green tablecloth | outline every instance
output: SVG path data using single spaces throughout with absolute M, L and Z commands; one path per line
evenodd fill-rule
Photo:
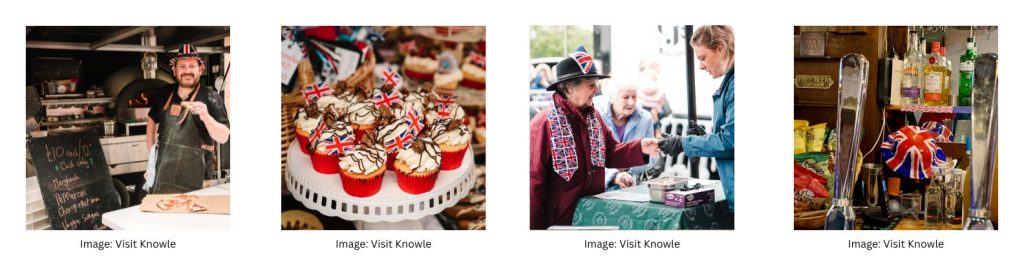
M 667 230 L 690 229 L 733 229 L 734 223 L 728 209 L 727 201 L 723 200 L 715 203 L 686 208 L 678 208 L 655 203 L 612 200 L 598 198 L 591 196 L 579 200 L 575 209 L 572 226 L 617 226 L 622 230 Z M 644 184 L 621 190 L 627 192 L 649 194 L 648 189 Z

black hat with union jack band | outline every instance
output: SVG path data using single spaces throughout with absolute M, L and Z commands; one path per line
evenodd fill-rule
M 547 87 L 547 91 L 555 91 L 558 85 L 565 82 L 581 78 L 594 78 L 601 79 L 610 78 L 610 76 L 598 74 L 595 61 L 591 55 L 587 52 L 585 48 L 581 45 L 577 50 L 564 59 L 558 62 L 555 67 L 555 71 L 557 75 L 557 81 Z

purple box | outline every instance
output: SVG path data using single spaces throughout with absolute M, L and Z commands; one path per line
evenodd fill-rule
M 686 191 L 673 191 L 665 193 L 664 200 L 664 204 L 670 206 L 682 208 L 691 207 L 706 204 L 713 203 L 715 199 L 715 192 L 713 188 L 703 188 L 699 189 Z

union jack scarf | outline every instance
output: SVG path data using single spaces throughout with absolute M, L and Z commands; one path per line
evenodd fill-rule
M 550 135 L 552 161 L 554 172 L 566 181 L 570 180 L 579 167 L 578 163 L 576 147 L 570 125 L 564 112 L 557 105 L 553 103 L 551 110 L 547 116 L 548 124 L 548 131 Z M 590 152 L 589 156 L 592 167 L 605 167 L 605 147 L 603 133 L 603 123 L 599 120 L 596 111 L 591 115 L 584 118 L 588 127 Z

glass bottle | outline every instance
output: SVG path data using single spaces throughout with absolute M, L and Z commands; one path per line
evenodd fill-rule
M 951 62 L 946 54 L 946 47 L 940 47 L 940 53 L 942 62 L 945 69 L 943 84 L 943 93 L 942 91 L 943 99 L 943 106 L 951 106 L 955 105 L 955 98 L 952 98 L 952 94 L 951 85 L 952 79 L 951 72 L 953 67 Z M 946 127 L 952 127 L 951 125 Z
M 904 68 L 901 89 L 902 105 L 919 105 L 921 102 L 921 95 L 920 78 L 921 67 L 920 65 L 923 55 L 919 50 L 916 41 L 917 35 L 916 31 L 910 30 L 908 38 L 908 49 L 904 56 Z
M 941 229 L 944 223 L 943 218 L 943 209 L 946 207 L 944 203 L 944 188 L 942 180 L 942 170 L 935 166 L 932 166 L 933 170 L 935 171 L 925 192 L 924 199 L 924 211 L 925 229 Z
M 931 47 L 931 53 L 926 58 L 926 64 L 924 65 L 923 82 L 922 86 L 924 93 L 924 105 L 933 106 L 942 106 L 946 105 L 946 99 L 948 99 L 948 94 L 943 96 L 943 88 L 946 77 L 947 69 L 940 53 L 941 49 L 940 41 L 933 41 Z
M 945 206 L 944 211 L 946 224 L 951 228 L 962 226 L 963 216 L 963 195 L 962 191 L 963 179 L 966 173 L 965 171 L 958 169 L 954 169 L 952 174 L 949 175 L 950 179 L 946 186 L 945 195 Z
M 960 56 L 959 75 L 959 92 L 957 96 L 957 106 L 971 106 L 971 93 L 973 85 L 974 71 L 974 62 L 976 58 L 974 37 L 967 37 L 967 45 L 966 52 Z

